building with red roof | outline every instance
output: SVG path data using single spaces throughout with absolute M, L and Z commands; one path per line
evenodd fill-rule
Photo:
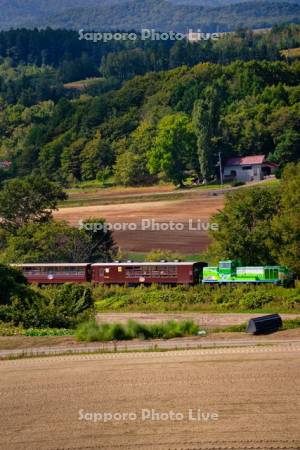
M 276 164 L 267 162 L 265 155 L 251 155 L 253 156 L 235 157 L 231 158 L 227 160 L 224 166 L 224 180 L 232 180 L 246 182 L 263 180 L 267 176 L 271 174 L 278 166 Z

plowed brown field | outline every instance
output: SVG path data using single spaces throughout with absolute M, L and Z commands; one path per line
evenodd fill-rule
M 166 249 L 187 254 L 200 252 L 206 249 L 209 243 L 208 231 L 201 229 L 191 229 L 188 224 L 191 219 L 193 228 L 197 227 L 198 222 L 206 224 L 210 221 L 211 216 L 223 207 L 224 201 L 223 195 L 214 196 L 210 193 L 201 192 L 197 194 L 185 195 L 182 200 L 176 200 L 146 201 L 134 203 L 103 205 L 79 206 L 62 208 L 54 214 L 56 219 L 65 220 L 74 226 L 78 226 L 81 220 L 89 218 L 105 218 L 108 222 L 113 224 L 120 223 L 124 224 L 133 223 L 137 225 L 137 229 L 131 231 L 125 226 L 126 230 L 114 231 L 115 240 L 123 251 L 145 252 L 155 249 Z M 141 230 L 141 222 L 146 219 L 151 219 L 158 223 L 177 223 L 184 224 L 184 230 L 174 230 L 160 231 L 147 229 Z
M 0 417 L 0 448 L 4 450 L 94 450 L 98 449 L 151 450 L 205 450 L 241 450 L 300 449 L 300 382 L 299 378 L 300 362 L 300 348 L 286 346 L 198 350 L 144 354 L 108 354 L 7 361 L 0 362 L 0 393 L 2 413 Z M 103 423 L 103 413 L 111 414 L 120 413 L 124 419 L 113 419 Z M 91 414 L 98 413 L 96 423 L 89 420 Z M 125 413 L 131 413 L 132 419 L 126 419 Z M 171 419 L 174 412 L 179 419 Z M 217 414 L 217 419 L 212 420 L 212 414 Z

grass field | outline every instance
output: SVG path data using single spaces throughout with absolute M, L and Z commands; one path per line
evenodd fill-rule
M 104 79 L 99 77 L 95 77 L 93 78 L 89 78 L 82 80 L 74 81 L 76 82 L 65 83 L 64 86 L 65 89 L 71 89 L 78 90 L 80 91 L 92 86 L 100 83 L 103 82 Z
M 281 55 L 287 58 L 295 59 L 300 57 L 300 47 L 296 48 L 293 48 L 281 51 Z

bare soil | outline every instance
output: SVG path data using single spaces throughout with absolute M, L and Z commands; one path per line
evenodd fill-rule
M 125 224 L 125 230 L 114 231 L 115 240 L 122 250 L 134 252 L 147 252 L 153 249 L 166 249 L 187 254 L 201 252 L 207 249 L 210 241 L 207 231 L 202 229 L 196 229 L 198 222 L 206 224 L 210 222 L 211 216 L 223 207 L 224 201 L 223 195 L 214 196 L 210 193 L 201 192 L 197 195 L 181 200 L 148 201 L 135 203 L 70 207 L 62 208 L 53 215 L 59 220 L 65 220 L 73 226 L 78 226 L 82 220 L 90 218 L 105 218 L 107 222 L 114 224 L 119 223 L 126 224 L 135 223 L 138 229 L 130 231 Z M 141 224 L 144 219 L 152 219 L 157 223 L 171 222 L 184 224 L 184 230 L 173 230 L 162 231 L 142 230 Z M 188 220 L 191 220 L 195 229 L 190 229 Z
M 79 356 L 6 361 L 0 363 L 0 393 L 2 412 L 0 419 L 0 450 L 81 450 L 85 449 L 168 450 L 182 449 L 215 450 L 243 450 L 300 449 L 300 378 L 300 348 L 284 348 L 279 346 L 270 349 L 261 347 L 240 349 L 197 350 L 146 354 L 120 354 Z M 110 420 L 105 423 L 98 418 L 97 423 L 82 419 L 86 413 L 132 413 L 135 420 Z M 150 418 L 143 419 L 143 410 L 150 410 Z M 179 420 L 172 420 L 171 412 L 181 416 Z M 211 414 L 218 414 L 213 421 Z M 197 416 L 198 409 L 204 415 Z
M 185 312 L 183 313 L 97 313 L 97 319 L 98 323 L 103 323 L 107 322 L 112 323 L 125 323 L 130 319 L 138 321 L 142 323 L 152 323 L 170 320 L 174 320 L 178 321 L 183 320 L 192 320 L 197 323 L 201 327 L 207 329 L 222 328 L 233 325 L 239 325 L 243 324 L 253 317 L 262 316 L 266 314 L 248 313 L 203 313 Z M 283 320 L 299 318 L 300 314 L 280 314 Z

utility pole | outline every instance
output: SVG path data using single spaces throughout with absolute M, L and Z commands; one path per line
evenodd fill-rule
M 219 152 L 219 162 L 220 176 L 221 188 L 223 188 L 223 178 L 222 163 L 221 152 Z

